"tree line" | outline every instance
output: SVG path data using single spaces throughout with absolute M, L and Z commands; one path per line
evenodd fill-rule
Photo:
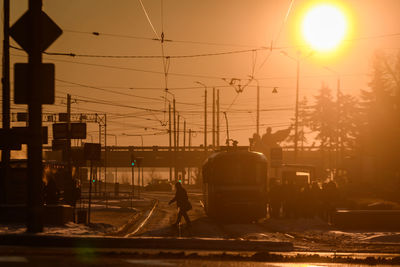
M 298 129 L 299 151 L 303 150 L 305 145 L 309 145 L 310 135 L 314 141 L 313 146 L 319 150 L 323 158 L 324 168 L 330 170 L 337 179 L 345 177 L 350 182 L 363 182 L 376 185 L 395 186 L 400 186 L 400 53 L 396 55 L 385 54 L 381 52 L 376 52 L 373 59 L 371 78 L 367 89 L 361 90 L 358 96 L 348 94 L 338 88 L 332 89 L 323 84 L 314 98 L 313 104 L 309 104 L 306 97 L 299 102 Z M 294 139 L 294 130 L 286 141 L 292 143 Z

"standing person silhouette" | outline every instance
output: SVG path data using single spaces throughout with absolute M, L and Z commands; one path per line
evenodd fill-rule
M 191 226 L 191 222 L 186 212 L 193 208 L 192 207 L 190 202 L 189 202 L 186 190 L 183 188 L 181 183 L 177 182 L 175 185 L 176 190 L 175 197 L 169 201 L 169 205 L 176 201 L 178 209 L 179 209 L 176 222 L 172 225 L 174 226 L 178 226 L 180 222 L 182 216 L 184 217 L 186 222 L 187 226 Z

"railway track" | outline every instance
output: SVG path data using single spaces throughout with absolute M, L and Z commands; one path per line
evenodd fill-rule
M 325 238 L 319 239 L 302 232 L 285 230 L 287 227 L 281 227 L 281 223 L 288 223 L 285 221 L 263 221 L 251 223 L 222 223 L 214 220 L 206 215 L 201 204 L 201 195 L 197 194 L 189 194 L 189 198 L 192 204 L 193 208 L 188 214 L 192 222 L 192 227 L 189 229 L 183 219 L 179 227 L 171 227 L 176 220 L 177 212 L 175 205 L 168 205 L 168 201 L 173 197 L 173 193 L 156 192 L 142 194 L 146 199 L 153 199 L 152 204 L 140 212 L 126 225 L 116 234 L 112 235 L 129 238 L 138 237 L 177 238 L 202 238 L 259 241 L 284 242 L 290 242 L 300 251 L 307 251 L 311 249 L 328 249 L 335 245 L 329 238 Z M 339 240 L 333 240 L 337 243 Z
M 254 239 L 261 240 L 270 240 L 289 239 L 282 234 L 277 234 L 256 223 L 234 224 L 225 224 L 215 221 L 205 215 L 201 201 L 201 195 L 197 194 L 190 194 L 190 198 L 193 208 L 189 213 L 192 223 L 192 228 L 187 227 L 183 219 L 179 227 L 174 227 L 170 226 L 176 221 L 177 211 L 173 206 L 168 205 L 168 201 L 172 198 L 173 194 L 159 193 L 150 193 L 145 196 L 157 199 L 151 208 L 140 216 L 135 222 L 135 226 L 130 228 L 130 232 L 123 235 L 126 237 L 132 237 L 136 236 L 147 237 L 182 237 L 205 238 L 237 239 L 240 240 L 250 240 Z

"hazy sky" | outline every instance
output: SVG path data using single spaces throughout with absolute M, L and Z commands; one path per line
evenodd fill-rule
M 281 54 L 281 49 L 294 58 L 299 48 L 302 53 L 300 72 L 300 98 L 307 96 L 311 103 L 323 82 L 335 90 L 338 75 L 341 80 L 341 90 L 346 93 L 358 95 L 359 90 L 367 88 L 373 52 L 379 49 L 396 55 L 400 46 L 399 0 L 363 0 L 329 1 L 339 3 L 346 8 L 352 28 L 351 34 L 337 52 L 328 55 L 312 54 L 296 36 L 305 7 L 321 1 L 295 0 L 285 24 L 284 19 L 290 5 L 291 0 L 141 0 L 154 28 L 154 33 L 139 0 L 43 0 L 43 9 L 65 32 L 47 51 L 104 56 L 161 56 L 178 56 L 199 55 L 232 52 L 224 55 L 172 58 L 167 62 L 159 58 L 132 58 L 44 56 L 44 61 L 56 63 L 56 106 L 44 105 L 44 112 L 56 112 L 65 111 L 65 94 L 70 93 L 73 99 L 72 112 L 107 113 L 107 133 L 118 135 L 118 145 L 141 145 L 140 137 L 130 137 L 122 134 L 144 134 L 144 145 L 168 145 L 168 135 L 150 135 L 162 131 L 166 133 L 167 127 L 163 126 L 169 117 L 164 112 L 169 103 L 164 100 L 166 87 L 174 94 L 177 102 L 177 110 L 186 119 L 187 127 L 193 130 L 193 146 L 203 142 L 203 123 L 204 87 L 195 82 L 201 82 L 208 87 L 209 113 L 211 109 L 212 86 L 220 90 L 221 111 L 227 111 L 231 138 L 238 140 L 240 145 L 248 145 L 248 139 L 256 130 L 256 80 L 252 81 L 239 95 L 227 82 L 236 77 L 236 84 L 246 85 L 251 74 L 257 79 L 261 88 L 261 112 L 260 129 L 263 134 L 267 126 L 272 126 L 274 131 L 288 126 L 294 115 L 296 71 L 296 62 Z M 11 0 L 11 25 L 27 10 L 27 0 Z M 26 62 L 26 55 L 23 51 L 11 50 L 12 62 Z M 88 130 L 94 141 L 98 140 L 97 125 L 92 123 Z M 225 119 L 221 116 L 221 144 L 225 142 Z M 12 105 L 12 113 L 26 109 L 24 105 Z M 166 41 L 161 45 L 160 41 L 151 40 L 163 33 Z M 107 142 L 113 146 L 115 138 L 110 136 Z M 272 87 L 278 87 L 278 94 L 272 94 Z M 151 112 L 138 109 L 134 107 L 156 110 Z M 338 74 L 327 70 L 322 66 L 327 66 Z M 208 119 L 211 130 L 211 112 Z M 98 37 L 90 32 L 99 32 Z M 269 49 L 273 41 L 273 51 Z M 165 69 L 168 74 L 165 80 Z

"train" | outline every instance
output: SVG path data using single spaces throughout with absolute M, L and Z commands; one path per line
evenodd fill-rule
M 205 211 L 208 216 L 221 221 L 231 221 L 250 222 L 266 217 L 267 213 L 268 172 L 268 164 L 267 159 L 262 153 L 244 150 L 232 150 L 230 151 L 223 151 L 214 153 L 207 158 L 202 167 L 203 187 L 203 202 Z

